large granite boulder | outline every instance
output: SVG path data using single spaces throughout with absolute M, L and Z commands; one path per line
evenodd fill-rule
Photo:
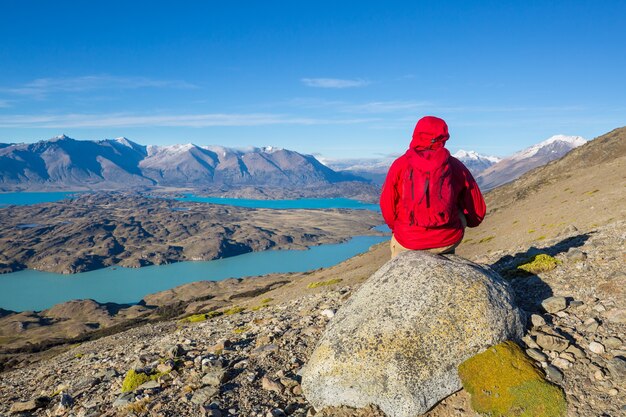
M 377 404 L 389 417 L 414 417 L 422 414 L 438 402 L 461 388 L 457 368 L 462 362 L 489 347 L 506 340 L 522 338 L 524 315 L 515 305 L 510 286 L 493 270 L 453 255 L 443 256 L 415 251 L 400 254 L 371 276 L 338 312 L 323 335 L 302 373 L 302 387 L 307 398 L 316 409 L 343 405 L 359 408 Z

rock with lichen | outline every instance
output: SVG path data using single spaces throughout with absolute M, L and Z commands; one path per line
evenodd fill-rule
M 436 403 L 462 387 L 456 370 L 459 364 L 488 347 L 509 339 L 522 338 L 524 322 L 521 311 L 515 306 L 509 285 L 490 269 L 453 255 L 445 257 L 422 252 L 405 252 L 386 264 L 366 281 L 334 317 L 304 369 L 302 386 L 307 399 L 316 409 L 335 406 L 365 407 L 370 404 L 378 406 L 388 417 L 412 417 L 424 413 Z
M 459 375 L 466 391 L 470 392 L 472 408 L 476 411 L 488 415 L 509 417 L 560 417 L 565 416 L 567 407 L 563 391 L 557 386 L 550 383 L 545 379 L 542 371 L 534 365 L 530 358 L 526 356 L 519 346 L 509 341 L 494 346 L 462 363 L 459 367 Z

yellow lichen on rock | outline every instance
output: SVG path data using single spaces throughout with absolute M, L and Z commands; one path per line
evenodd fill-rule
M 561 389 L 545 380 L 543 374 L 514 342 L 507 341 L 494 346 L 462 363 L 458 369 L 463 386 L 471 395 L 471 404 L 475 411 L 491 416 L 516 417 L 561 417 L 566 415 L 566 403 L 564 395 Z

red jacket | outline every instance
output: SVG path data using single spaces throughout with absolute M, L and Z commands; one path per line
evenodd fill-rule
M 403 188 L 402 178 L 411 158 L 414 163 L 425 165 L 437 163 L 437 159 L 448 156 L 452 177 L 452 184 L 454 192 L 454 199 L 465 216 L 469 227 L 477 227 L 482 221 L 486 212 L 485 202 L 478 186 L 468 169 L 457 159 L 449 155 L 448 151 L 443 146 L 449 137 L 447 127 L 442 119 L 429 116 L 419 120 L 415 129 L 409 151 L 394 161 L 389 170 L 383 188 L 380 200 L 381 211 L 385 221 L 392 231 L 398 243 L 409 249 L 418 250 L 449 246 L 458 242 L 463 238 L 464 230 L 460 218 L 455 217 L 446 225 L 434 228 L 428 228 L 411 224 L 409 216 L 400 202 L 400 192 Z M 415 152 L 410 158 L 407 154 Z

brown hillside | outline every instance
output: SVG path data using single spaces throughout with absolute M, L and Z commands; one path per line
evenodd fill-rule
M 556 237 L 570 225 L 582 230 L 587 230 L 625 217 L 626 203 L 625 199 L 626 155 L 626 127 L 611 131 L 572 151 L 562 158 L 528 172 L 517 180 L 496 189 L 486 194 L 488 213 L 482 225 L 475 229 L 468 229 L 464 243 L 458 250 L 461 255 L 471 257 L 521 244 L 540 245 L 541 241 Z

